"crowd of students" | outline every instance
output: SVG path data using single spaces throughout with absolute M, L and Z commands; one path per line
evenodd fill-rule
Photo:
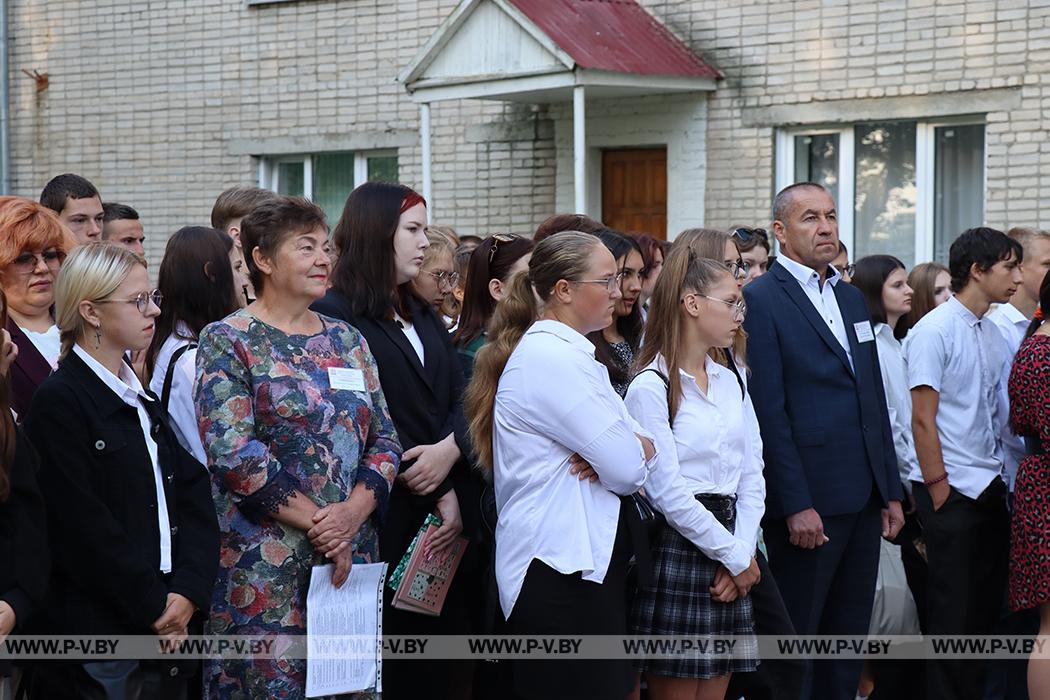
M 381 691 L 388 698 L 813 698 L 1000 698 L 984 664 L 943 658 L 901 669 L 849 659 L 759 658 L 758 635 L 989 634 L 1023 611 L 1022 622 L 1050 635 L 1048 398 L 1050 351 L 1040 309 L 1050 308 L 1050 233 L 1032 229 L 969 229 L 952 244 L 948 267 L 928 262 L 910 271 L 892 256 L 874 255 L 849 263 L 830 193 L 814 183 L 791 185 L 775 197 L 771 228 L 688 229 L 669 244 L 647 235 L 615 231 L 583 215 L 553 215 L 530 234 L 463 235 L 428 223 L 426 200 L 403 184 L 367 183 L 352 191 L 334 227 L 314 203 L 254 188 L 233 188 L 217 197 L 210 226 L 186 226 L 170 236 L 157 271 L 143 259 L 144 226 L 134 208 L 105 201 L 85 178 L 69 174 L 53 178 L 36 201 L 0 197 L 0 562 L 0 635 L 154 635 L 175 642 L 189 635 L 304 634 L 311 567 L 331 562 L 333 584 L 342 585 L 355 563 L 399 561 L 429 514 L 441 525 L 421 546 L 438 556 L 462 533 L 471 542 L 439 617 L 398 610 L 384 587 L 383 634 L 660 635 L 737 640 L 733 655 L 487 662 L 387 661 Z M 150 661 L 34 661 L 19 668 L 19 685 L 29 698 L 305 697 L 305 660 L 274 658 Z M 1050 698 L 1050 660 L 1035 654 L 1027 666 L 1030 697 Z M 907 578 L 903 590 L 876 584 L 895 569 Z

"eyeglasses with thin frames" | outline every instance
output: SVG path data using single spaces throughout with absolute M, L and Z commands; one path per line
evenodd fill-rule
M 455 287 L 459 279 L 459 274 L 456 272 L 436 271 L 427 271 L 426 273 L 435 279 L 439 285 L 446 285 L 451 289 Z
M 597 284 L 601 284 L 606 286 L 608 292 L 612 294 L 620 287 L 624 274 L 623 272 L 619 272 L 615 276 L 605 279 L 583 280 L 575 280 L 572 282 L 580 283 Z
M 65 258 L 65 254 L 58 250 L 47 250 L 39 252 L 34 252 L 24 251 L 12 261 L 11 266 L 16 271 L 24 273 L 30 273 L 36 269 L 40 262 L 43 262 L 48 269 L 52 271 L 57 270 L 61 265 Z
M 837 269 L 841 276 L 847 276 L 852 277 L 855 271 L 855 264 L 848 264 L 841 266 L 837 265 L 833 266 Z
M 681 301 L 684 302 L 688 296 L 696 296 L 719 302 L 729 307 L 733 315 L 733 320 L 742 322 L 746 316 L 747 310 L 747 306 L 744 300 L 736 302 L 732 302 L 708 295 L 700 295 L 690 293 L 682 297 Z
M 726 266 L 729 270 L 734 278 L 738 280 L 746 279 L 749 273 L 750 268 L 750 264 L 746 262 L 741 262 L 736 262 L 726 263 Z
M 149 292 L 142 292 L 131 299 L 110 299 L 102 300 L 97 303 L 134 303 L 141 314 L 146 314 L 149 307 L 150 301 L 159 308 L 163 300 L 163 294 L 157 289 Z

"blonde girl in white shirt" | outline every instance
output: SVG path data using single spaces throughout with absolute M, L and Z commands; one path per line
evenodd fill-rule
M 754 555 L 765 495 L 761 441 L 753 427 L 756 420 L 750 398 L 742 393 L 734 371 L 712 360 L 710 350 L 732 346 L 747 310 L 733 274 L 721 262 L 698 257 L 688 246 L 675 246 L 669 255 L 651 301 L 646 336 L 638 366 L 642 369 L 629 388 L 624 402 L 632 416 L 655 437 L 658 455 L 645 486 L 645 493 L 668 522 L 653 546 L 653 574 L 649 583 L 641 585 L 630 612 L 632 633 L 642 635 L 683 635 L 693 639 L 735 638 L 733 656 L 700 655 L 645 659 L 640 663 L 653 700 L 673 698 L 723 698 L 731 673 L 757 669 L 757 647 L 748 592 L 761 576 Z
M 578 232 L 562 232 L 542 240 L 534 249 L 527 271 L 514 277 L 490 324 L 488 344 L 476 355 L 475 373 L 466 398 L 466 411 L 480 464 L 494 471 L 497 512 L 495 570 L 500 600 L 510 633 L 521 635 L 624 635 L 626 631 L 627 564 L 632 550 L 622 515 L 629 513 L 620 497 L 636 492 L 645 482 L 648 461 L 655 455 L 653 444 L 629 414 L 611 385 L 606 368 L 594 358 L 594 346 L 584 335 L 609 326 L 620 291 L 616 260 L 597 237 Z M 512 663 L 513 694 L 519 698 L 624 698 L 634 683 L 630 666 L 625 658 L 596 661 Z M 575 452 L 590 464 L 598 478 L 580 481 L 569 466 Z

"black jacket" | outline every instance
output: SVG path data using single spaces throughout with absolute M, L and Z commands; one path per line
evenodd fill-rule
M 39 484 L 46 503 L 49 539 L 54 566 L 49 593 L 38 632 L 48 634 L 151 634 L 150 625 L 163 613 L 168 592 L 182 594 L 206 613 L 209 606 L 218 567 L 219 537 L 208 472 L 181 448 L 159 411 L 154 411 L 153 437 L 157 444 L 172 535 L 172 572 L 166 576 L 159 571 L 160 554 L 155 479 L 136 410 L 110 390 L 73 351 L 35 393 L 24 427 L 40 456 Z
M 26 437 L 19 430 L 13 462 L 9 470 L 10 494 L 7 500 L 0 503 L 0 594 L 0 600 L 8 603 L 16 614 L 16 630 L 22 628 L 42 603 L 47 589 L 50 561 L 46 528 L 44 503 L 37 482 L 38 458 Z

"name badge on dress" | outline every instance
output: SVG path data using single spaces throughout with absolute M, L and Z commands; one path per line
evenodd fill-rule
M 854 324 L 854 328 L 858 343 L 870 342 L 874 340 L 873 330 L 869 321 L 862 321 Z
M 328 372 L 331 390 L 346 390 L 360 392 L 366 392 L 366 386 L 363 371 L 359 369 L 329 367 Z

